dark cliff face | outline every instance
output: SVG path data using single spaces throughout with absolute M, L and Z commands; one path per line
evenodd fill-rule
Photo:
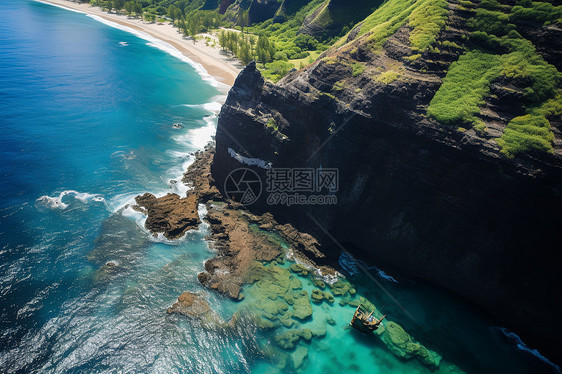
M 249 208 L 256 211 L 271 211 L 278 221 L 287 221 L 319 238 L 329 261 L 336 260 L 343 246 L 360 258 L 406 277 L 426 280 L 452 291 L 479 305 L 496 318 L 498 323 L 510 327 L 529 342 L 551 356 L 556 356 L 557 338 L 562 332 L 560 295 L 562 290 L 558 252 L 562 238 L 562 164 L 558 149 L 558 124 L 554 123 L 555 149 L 553 154 L 528 153 L 512 159 L 503 158 L 496 143 L 472 130 L 463 132 L 439 124 L 425 116 L 425 109 L 438 88 L 449 64 L 461 53 L 454 48 L 437 54 L 428 53 L 410 65 L 400 59 L 406 52 L 402 42 L 408 30 L 403 26 L 378 53 L 358 42 L 350 51 L 325 58 L 299 72 L 293 72 L 276 86 L 264 80 L 252 62 L 239 76 L 220 114 L 216 139 L 217 147 L 211 172 L 220 190 L 229 172 L 240 167 L 250 167 L 266 180 L 265 169 L 239 162 L 242 157 L 262 159 L 276 168 L 339 168 L 338 204 L 328 206 L 310 205 L 295 207 L 268 205 L 263 197 Z M 401 74 L 406 78 L 383 84 L 362 74 L 354 77 L 346 56 L 365 62 L 367 70 L 388 69 L 400 61 Z M 489 122 L 489 128 L 500 127 L 516 115 L 519 106 L 510 97 L 502 98 L 501 87 L 497 87 L 498 94 L 485 105 L 497 111 Z M 452 27 L 440 35 L 451 40 L 460 39 L 458 28 Z M 344 89 L 333 90 L 341 79 L 348 79 Z M 448 22 L 459 22 L 463 14 L 452 14 Z

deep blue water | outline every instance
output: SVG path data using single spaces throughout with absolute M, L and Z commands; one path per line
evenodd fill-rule
M 139 226 L 140 218 L 124 206 L 140 193 L 182 192 L 175 181 L 191 160 L 190 153 L 207 143 L 216 123 L 218 104 L 226 94 L 189 64 L 163 51 L 164 45 L 103 24 L 85 15 L 27 0 L 1 0 L 0 9 L 0 372 L 13 372 L 240 373 L 278 370 L 270 360 L 264 360 L 259 348 L 270 336 L 249 325 L 231 335 L 205 329 L 185 318 L 167 315 L 165 311 L 185 289 L 202 292 L 216 311 L 227 320 L 238 305 L 202 288 L 196 280 L 205 260 L 214 256 L 203 239 L 207 231 L 205 225 L 179 242 L 169 243 L 153 239 Z M 464 370 L 478 372 L 549 371 L 548 366 L 497 333 L 485 319 L 460 302 L 427 286 L 385 283 L 424 327 L 415 327 L 390 303 L 387 310 L 418 338 Z M 416 361 L 400 361 L 379 344 L 344 331 L 351 309 L 314 307 L 316 317 L 306 324 L 316 324 L 328 315 L 339 323 L 329 328 L 326 337 L 308 347 L 308 373 L 357 371 L 368 372 L 430 372 Z M 365 279 L 355 274 L 361 292 L 385 304 L 384 295 Z M 107 270 L 104 264 L 110 260 L 118 264 L 117 270 Z M 173 129 L 172 123 L 183 123 L 183 129 Z

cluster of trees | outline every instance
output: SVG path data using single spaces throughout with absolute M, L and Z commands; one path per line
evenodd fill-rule
M 219 13 L 215 11 L 198 10 L 187 13 L 185 8 L 183 9 L 173 4 L 171 4 L 168 8 L 167 14 L 173 24 L 179 28 L 185 36 L 190 36 L 194 37 L 198 32 L 206 32 L 214 28 L 219 28 L 222 24 L 222 19 Z
M 297 22 L 277 24 L 271 24 L 271 19 L 262 24 L 251 26 L 248 11 L 240 7 L 236 13 L 225 17 L 219 14 L 218 9 L 210 10 L 203 9 L 205 0 L 78 0 L 89 1 L 93 4 L 109 10 L 124 13 L 130 16 L 141 17 L 146 21 L 163 23 L 169 21 L 181 31 L 183 35 L 195 38 L 197 34 L 226 26 L 239 28 L 242 32 L 224 30 L 219 33 L 218 40 L 221 47 L 232 52 L 242 63 L 246 64 L 252 60 L 256 60 L 262 64 L 262 71 L 266 77 L 275 81 L 281 78 L 294 66 L 288 59 L 301 59 L 309 56 L 308 50 L 314 50 L 320 48 L 321 44 L 313 37 L 306 35 L 299 35 Z M 284 36 L 280 41 L 278 28 L 282 26 Z M 245 30 L 251 30 L 253 35 L 248 34 Z
M 143 13 L 143 8 L 141 4 L 137 1 L 115 0 L 95 0 L 90 3 L 99 6 L 103 8 L 107 8 L 110 13 L 113 9 L 117 12 L 122 12 L 123 10 L 130 16 L 134 15 L 138 17 L 142 17 Z
M 143 9 L 141 5 L 138 1 L 126 1 L 124 5 L 125 12 L 126 12 L 128 16 L 132 16 L 133 12 L 137 17 L 142 17 L 143 11 Z
M 186 36 L 190 36 L 195 37 L 195 35 L 201 32 L 206 32 L 211 30 L 211 29 L 220 27 L 222 23 L 220 16 L 217 12 L 211 11 L 199 11 L 179 18 L 174 18 L 173 22 L 182 32 Z
M 231 52 L 245 64 L 254 59 L 264 64 L 273 61 L 273 57 L 276 53 L 275 44 L 269 40 L 266 36 L 262 34 L 257 37 L 239 32 L 221 30 L 218 36 L 219 44 L 223 50 L 228 50 Z

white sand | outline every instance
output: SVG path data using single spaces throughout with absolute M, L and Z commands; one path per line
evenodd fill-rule
M 134 18 L 129 18 L 125 15 L 104 12 L 100 8 L 85 4 L 77 3 L 67 0 L 37 0 L 39 1 L 56 5 L 76 10 L 85 13 L 98 16 L 107 20 L 142 31 L 171 45 L 177 49 L 186 57 L 197 63 L 201 64 L 209 74 L 222 83 L 232 86 L 236 77 L 243 67 L 240 62 L 228 53 L 221 52 L 217 40 L 215 48 L 205 45 L 205 38 L 194 43 L 192 39 L 185 39 L 179 31 L 168 23 L 162 24 L 152 23 L 148 23 L 142 20 Z M 212 34 L 205 34 L 203 35 L 216 39 L 216 36 Z

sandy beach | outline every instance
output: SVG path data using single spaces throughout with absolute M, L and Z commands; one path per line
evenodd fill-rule
M 204 40 L 199 40 L 195 42 L 191 39 L 185 39 L 178 29 L 169 24 L 148 23 L 143 20 L 129 17 L 125 15 L 104 12 L 98 7 L 66 0 L 39 0 L 39 1 L 56 5 L 76 10 L 88 14 L 98 16 L 106 20 L 121 24 L 146 33 L 171 45 L 178 50 L 186 57 L 197 63 L 201 64 L 208 73 L 221 83 L 232 86 L 238 74 L 243 67 L 239 61 L 228 54 L 222 54 L 218 45 L 214 48 L 206 45 Z

